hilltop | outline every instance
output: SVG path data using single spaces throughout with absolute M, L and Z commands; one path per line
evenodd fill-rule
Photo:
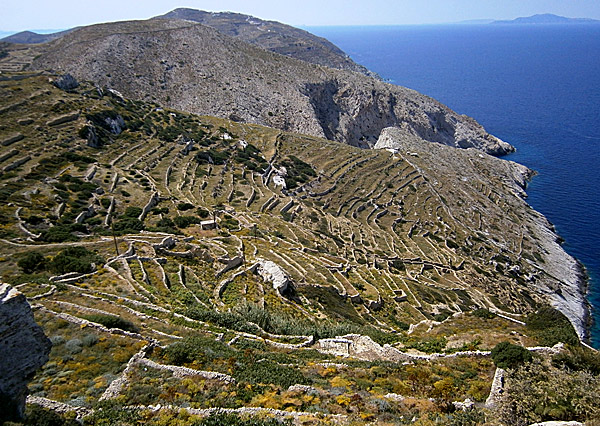
M 39 33 L 32 31 L 24 31 L 13 34 L 0 39 L 0 42 L 20 44 L 33 44 L 44 43 L 53 40 L 62 36 L 72 30 L 65 30 L 49 33 Z
M 311 63 L 332 68 L 357 72 L 367 75 L 374 76 L 374 74 L 362 66 L 357 64 L 344 52 L 328 40 L 314 35 L 304 30 L 274 21 L 266 21 L 252 16 L 230 12 L 216 13 L 184 8 L 178 8 L 166 14 L 156 17 L 156 19 L 181 19 L 196 22 L 213 28 L 224 34 L 263 48 L 270 51 Z
M 374 151 L 304 135 L 164 108 L 156 104 L 128 100 L 113 90 L 86 83 L 63 92 L 48 82 L 48 74 L 5 74 L 0 84 L 1 145 L 2 279 L 16 286 L 35 304 L 35 316 L 54 344 L 49 362 L 29 385 L 35 402 L 49 407 L 48 399 L 86 416 L 103 399 L 105 411 L 95 411 L 96 418 L 118 416 L 122 406 L 173 405 L 204 416 L 200 408 L 230 407 L 240 414 L 275 409 L 274 414 L 312 421 L 386 421 L 393 412 L 411 417 L 448 413 L 447 403 L 468 398 L 484 403 L 495 371 L 488 351 L 504 339 L 523 346 L 552 345 L 560 339 L 575 344 L 578 340 L 572 325 L 557 311 L 537 319 L 529 313 L 550 302 L 567 314 L 578 332 L 583 333 L 585 314 L 579 265 L 561 249 L 549 223 L 522 200 L 527 168 L 472 150 L 462 150 L 403 136 L 402 132 L 387 128 Z M 570 376 L 561 376 L 561 382 L 573 388 Z M 175 415 L 167 410 L 148 416 Z

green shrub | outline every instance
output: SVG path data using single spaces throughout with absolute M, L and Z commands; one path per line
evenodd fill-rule
M 230 312 L 221 312 L 201 309 L 196 307 L 187 310 L 186 315 L 193 319 L 208 322 L 229 329 L 243 332 L 254 333 L 260 332 L 257 328 L 249 323 L 243 316 L 238 313 Z
M 484 412 L 480 409 L 476 407 L 472 407 L 465 410 L 459 410 L 452 414 L 450 422 L 449 421 L 448 426 L 475 426 L 484 424 L 486 420 Z
M 110 198 L 107 198 L 105 197 L 100 199 L 100 202 L 103 208 L 108 209 L 111 203 L 111 202 Z
M 71 152 L 65 152 L 63 155 L 66 160 L 77 163 L 78 162 L 87 164 L 94 163 L 96 160 L 90 157 L 85 156 Z
M 194 205 L 190 203 L 186 202 L 182 202 L 182 203 L 177 204 L 177 209 L 181 211 L 186 211 L 194 208 Z
M 195 157 L 196 161 L 202 164 L 208 163 L 218 165 L 222 165 L 226 163 L 229 158 L 229 152 L 223 151 L 218 151 L 212 148 L 208 150 L 199 152 Z
M 579 338 L 573 326 L 566 316 L 556 309 L 549 306 L 544 306 L 537 311 L 529 315 L 526 320 L 527 328 L 532 336 L 537 339 L 539 344 L 543 346 L 552 346 L 560 342 L 575 345 L 579 345 Z
M 71 272 L 89 273 L 93 271 L 92 263 L 98 264 L 105 262 L 102 258 L 96 254 L 87 250 L 85 247 L 75 246 L 71 247 L 67 247 L 56 255 L 49 263 L 49 269 L 54 273 L 59 274 L 63 274 Z
M 173 219 L 173 221 L 177 227 L 181 228 L 185 228 L 193 224 L 199 224 L 201 221 L 201 219 L 195 216 L 178 216 Z
M 29 426 L 79 426 L 79 424 L 76 420 L 67 418 L 53 411 L 34 404 L 26 406 L 25 419 L 22 425 Z
M 46 260 L 44 256 L 38 252 L 29 252 L 16 263 L 22 270 L 26 274 L 31 274 L 35 272 L 42 271 L 46 268 Z
M 308 382 L 299 369 L 277 364 L 270 361 L 265 360 L 261 362 L 249 363 L 243 363 L 241 367 L 234 372 L 234 376 L 237 380 L 247 382 L 253 384 L 273 384 L 281 387 L 285 389 L 295 384 L 307 384 Z
M 496 317 L 497 315 L 489 310 L 484 308 L 482 308 L 472 311 L 472 315 L 480 318 L 487 319 L 492 319 Z
M 596 351 L 587 348 L 583 346 L 569 346 L 567 350 L 565 350 L 553 356 L 552 363 L 555 367 L 565 368 L 571 371 L 587 371 L 595 375 L 600 375 L 600 354 Z
M 505 341 L 496 345 L 491 352 L 491 356 L 496 366 L 504 369 L 509 368 L 515 368 L 527 362 L 531 362 L 533 358 L 531 353 L 525 348 L 521 346 L 512 344 L 509 342 Z
M 56 243 L 72 241 L 77 241 L 79 238 L 71 233 L 73 230 L 72 225 L 66 225 L 56 225 L 41 233 L 39 240 L 46 242 L 52 243 Z
M 194 422 L 191 426 L 269 426 L 274 426 L 291 425 L 290 420 L 281 421 L 274 418 L 267 419 L 249 418 L 245 419 L 236 414 L 230 413 L 217 413 L 210 414 L 210 416 L 199 421 Z
M 170 364 L 181 365 L 196 361 L 202 363 L 208 360 L 223 358 L 228 359 L 236 354 L 236 351 L 222 342 L 209 338 L 198 336 L 187 337 L 166 347 L 163 351 L 164 357 Z
M 136 334 L 139 330 L 132 322 L 124 319 L 120 317 L 112 315 L 100 314 L 92 314 L 84 317 L 89 321 L 94 322 L 102 325 L 108 328 L 117 328 L 125 331 L 136 332 Z
M 118 220 L 114 222 L 113 227 L 114 231 L 120 234 L 132 233 L 136 233 L 144 229 L 144 225 L 139 219 L 131 217 L 123 217 Z
M 443 337 L 433 337 L 428 339 L 409 342 L 405 343 L 405 347 L 415 349 L 427 353 L 434 353 L 443 351 L 447 344 L 447 340 Z
M 232 217 L 230 217 L 223 220 L 220 225 L 224 228 L 227 229 L 231 230 L 236 229 L 239 227 L 239 221 Z
M 149 227 L 149 231 L 150 230 L 158 232 L 163 232 L 176 234 L 181 233 L 180 231 L 175 228 L 175 223 L 170 218 L 166 217 L 164 217 L 157 222 L 156 226 L 150 229 Z
M 526 367 L 509 371 L 506 380 L 507 388 L 503 402 L 499 408 L 500 420 L 502 424 L 511 425 L 527 425 L 540 422 L 563 420 L 585 422 L 591 420 L 590 425 L 600 416 L 600 405 L 597 398 L 600 393 L 600 378 L 585 371 L 579 371 L 573 372 L 549 367 L 540 360 L 535 360 Z
M 138 218 L 142 213 L 142 208 L 133 206 L 128 206 L 122 216 L 128 218 Z

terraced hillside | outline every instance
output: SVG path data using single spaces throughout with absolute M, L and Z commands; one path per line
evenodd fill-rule
M 2 279 L 20 288 L 35 305 L 36 317 L 54 344 L 50 361 L 29 386 L 34 397 L 80 407 L 80 416 L 104 400 L 106 410 L 92 414 L 100 417 L 123 405 L 185 407 L 187 415 L 206 414 L 222 406 L 242 413 L 269 412 L 301 422 L 381 422 L 448 413 L 450 401 L 470 398 L 482 404 L 488 396 L 495 369 L 487 352 L 504 339 L 525 346 L 554 345 L 528 324 L 527 315 L 547 303 L 557 306 L 583 335 L 585 315 L 578 265 L 559 246 L 548 222 L 524 202 L 522 186 L 529 170 L 474 150 L 460 150 L 404 137 L 396 150 L 365 150 L 309 136 L 166 109 L 154 104 L 124 99 L 118 92 L 86 83 L 66 92 L 49 84 L 49 74 L 4 74 L 0 83 L 0 246 Z M 153 422 L 160 416 L 184 416 L 175 411 L 131 412 Z M 573 330 L 563 317 L 561 328 Z

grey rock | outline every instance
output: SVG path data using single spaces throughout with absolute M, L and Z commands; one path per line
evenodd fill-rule
M 242 256 L 237 256 L 232 258 L 218 259 L 221 262 L 226 264 L 224 268 L 220 270 L 217 274 L 217 276 L 219 276 L 227 272 L 240 266 L 244 263 L 244 260 Z
M 87 139 L 87 146 L 94 148 L 99 148 L 103 145 L 98 135 L 98 133 L 95 127 L 92 123 L 87 123 L 80 133 L 82 135 Z
M 118 135 L 126 128 L 124 120 L 121 115 L 117 115 L 115 118 L 107 117 L 105 120 L 106 125 L 109 130 L 112 134 Z
M 286 291 L 291 284 L 290 278 L 282 268 L 274 262 L 269 260 L 260 259 L 255 272 L 262 277 L 267 282 L 271 283 L 275 290 L 282 294 Z
M 54 80 L 52 83 L 54 86 L 64 91 L 73 90 L 79 86 L 78 82 L 71 74 L 67 73 Z
M 21 419 L 24 413 L 27 391 L 27 384 L 35 372 L 48 361 L 52 342 L 45 336 L 40 326 L 36 324 L 29 304 L 23 294 L 6 284 L 0 284 L 0 422 L 12 419 Z

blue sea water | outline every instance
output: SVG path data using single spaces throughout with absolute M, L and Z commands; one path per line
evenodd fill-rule
M 528 187 L 528 202 L 555 224 L 557 231 L 565 240 L 564 248 L 584 264 L 590 276 L 589 300 L 595 308 L 591 342 L 600 348 L 600 25 L 489 25 L 363 27 L 310 27 L 309 31 L 329 39 L 358 62 L 393 83 L 411 88 L 433 97 L 460 113 L 474 117 L 491 133 L 516 146 L 518 151 L 507 158 L 524 164 L 538 172 Z

